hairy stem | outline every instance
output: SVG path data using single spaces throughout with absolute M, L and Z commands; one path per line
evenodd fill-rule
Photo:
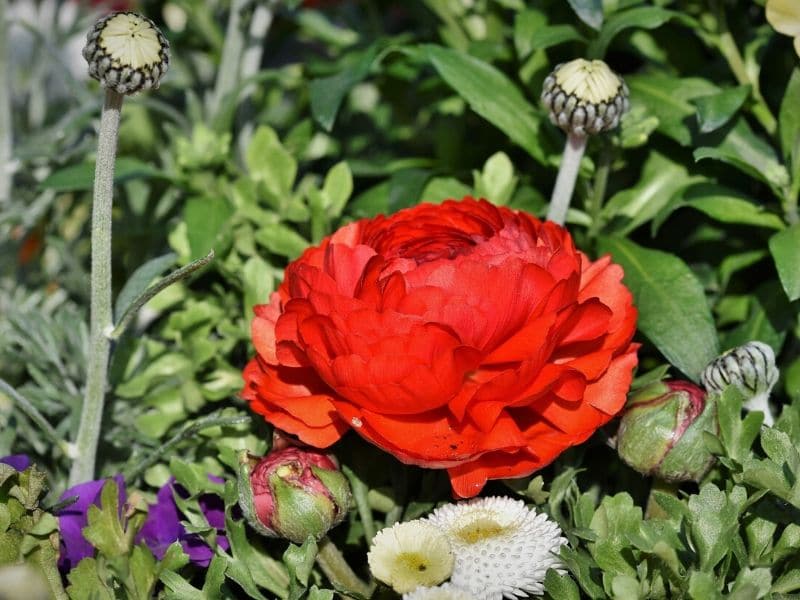
M 352 592 L 368 598 L 372 591 L 372 586 L 361 580 L 352 570 L 337 547 L 328 537 L 324 537 L 318 544 L 318 553 L 316 557 L 316 562 L 325 575 L 337 590 Z
M 546 218 L 560 225 L 564 224 L 577 178 L 580 162 L 585 150 L 587 137 L 569 134 L 567 140 Z
M 74 462 L 70 473 L 69 487 L 94 478 L 96 456 L 99 440 L 107 381 L 107 372 L 110 350 L 110 341 L 107 335 L 112 328 L 111 245 L 114 165 L 123 96 L 108 88 L 101 116 L 95 174 L 91 232 L 90 319 L 90 333 L 87 366 L 87 383 L 76 442 L 78 457 Z

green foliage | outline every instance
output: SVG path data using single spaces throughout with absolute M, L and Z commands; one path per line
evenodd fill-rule
M 606 59 L 628 82 L 631 106 L 618 131 L 590 139 L 567 223 L 578 247 L 593 259 L 608 253 L 622 266 L 639 311 L 639 385 L 668 376 L 695 378 L 720 351 L 756 338 L 774 348 L 782 375 L 771 401 L 781 414 L 774 428 L 763 428 L 760 413 L 741 414 L 742 398 L 729 391 L 718 398 L 719 435 L 703 439 L 718 463 L 700 484 L 667 490 L 634 474 L 600 445 L 572 450 L 533 477 L 487 488 L 487 493 L 516 493 L 557 518 L 571 544 L 562 551 L 566 572 L 549 571 L 544 582 L 550 598 L 780 598 L 800 592 L 800 374 L 798 308 L 800 297 L 800 71 L 789 38 L 777 35 L 764 20 L 763 1 L 509 0 L 326 3 L 317 10 L 298 2 L 143 1 L 139 7 L 163 25 L 173 47 L 173 65 L 159 92 L 126 99 L 115 178 L 114 247 L 115 325 L 130 315 L 115 342 L 99 474 L 125 473 L 128 487 L 148 497 L 172 475 L 190 494 L 179 501 L 186 526 L 214 545 L 214 533 L 200 511 L 199 494 L 223 496 L 230 551 L 218 547 L 208 569 L 193 567 L 177 542 L 160 562 L 133 539 L 145 516 L 142 502 L 122 508 L 110 484 L 85 533 L 97 550 L 70 573 L 66 592 L 56 569 L 58 522 L 40 504 L 45 491 L 41 472 L 12 473 L 0 465 L 0 562 L 24 561 L 40 570 L 56 597 L 87 598 L 332 598 L 338 591 L 316 562 L 318 547 L 264 539 L 241 521 L 233 476 L 241 450 L 261 456 L 270 446 L 271 430 L 239 400 L 242 369 L 253 355 L 249 332 L 254 306 L 268 302 L 288 262 L 350 220 L 471 194 L 543 217 L 565 139 L 538 102 L 542 82 L 555 65 L 580 56 Z M 12 65 L 14 195 L 0 207 L 0 376 L 19 391 L 65 443 L 55 444 L 10 397 L 0 392 L 0 456 L 23 451 L 35 457 L 56 497 L 63 491 L 84 385 L 94 127 L 100 105 L 98 90 L 55 60 L 73 37 L 83 37 L 91 17 L 67 3 L 57 3 L 60 19 L 21 20 L 31 42 Z M 363 579 L 368 542 L 382 526 L 422 515 L 449 496 L 442 473 L 402 466 L 356 439 L 335 447 L 354 491 L 355 509 L 331 536 Z M 209 254 L 215 259 L 200 271 L 190 268 L 174 284 L 165 273 Z M 224 486 L 208 481 L 208 473 L 225 476 Z

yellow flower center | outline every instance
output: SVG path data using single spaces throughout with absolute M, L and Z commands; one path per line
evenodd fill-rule
M 466 524 L 455 530 L 454 534 L 457 539 L 466 544 L 474 544 L 489 539 L 503 535 L 507 532 L 510 528 L 499 523 L 494 519 L 487 515 L 479 515 Z
M 128 66 L 134 69 L 140 69 L 157 63 L 161 61 L 160 53 L 162 48 L 157 32 L 149 22 L 133 14 L 120 13 L 107 21 L 99 37 L 99 44 L 109 55 L 116 66 L 124 67 Z
M 414 572 L 423 573 L 429 569 L 428 559 L 423 555 L 416 552 L 403 552 L 398 557 L 398 563 L 410 572 Z

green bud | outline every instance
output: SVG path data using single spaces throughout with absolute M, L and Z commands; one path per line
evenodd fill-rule
M 246 452 L 240 455 L 239 491 L 241 507 L 249 523 L 259 532 L 270 537 L 281 537 L 296 543 L 303 543 L 309 535 L 318 540 L 346 517 L 351 501 L 351 491 L 347 480 L 332 457 L 323 453 L 291 446 L 271 453 L 256 463 Z
M 708 471 L 715 460 L 713 455 L 707 450 L 703 441 L 703 431 L 717 434 L 716 402 L 707 402 L 705 391 L 693 384 L 683 381 L 665 381 L 651 384 L 637 391 L 629 399 L 622 417 L 617 437 L 617 450 L 623 461 L 642 474 L 655 476 L 668 481 L 699 481 Z

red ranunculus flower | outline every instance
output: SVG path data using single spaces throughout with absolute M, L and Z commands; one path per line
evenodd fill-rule
M 252 334 L 257 356 L 245 367 L 243 397 L 274 426 L 296 435 L 305 443 L 322 448 L 333 444 L 349 428 L 407 464 L 447 469 L 456 495 L 474 497 L 489 479 L 525 476 L 550 463 L 566 448 L 581 443 L 623 407 L 637 360 L 637 345 L 631 343 L 637 314 L 629 291 L 621 282 L 623 270 L 606 257 L 593 262 L 576 249 L 565 228 L 482 200 L 467 198 L 438 205 L 422 204 L 391 216 L 357 221 L 342 228 L 287 266 L 283 283 L 267 304 L 256 306 Z

